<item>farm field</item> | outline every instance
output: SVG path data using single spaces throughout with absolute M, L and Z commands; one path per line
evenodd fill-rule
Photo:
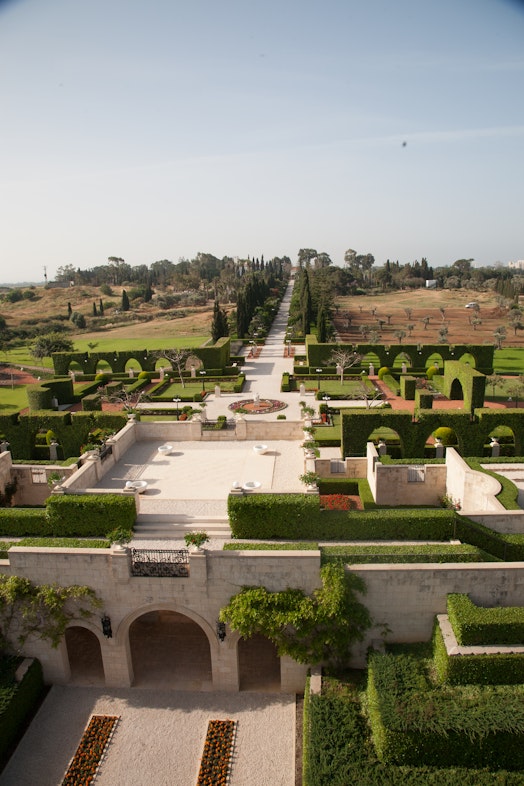
M 524 347 L 524 330 L 516 330 L 509 323 L 510 309 L 499 307 L 496 294 L 466 290 L 422 290 L 401 291 L 374 296 L 369 295 L 337 298 L 335 324 L 341 341 L 354 343 L 363 342 L 363 326 L 378 330 L 381 344 L 398 344 L 399 340 L 395 333 L 400 330 L 406 331 L 401 343 L 438 343 L 440 327 L 444 326 L 448 329 L 447 344 L 477 343 L 495 343 L 494 334 L 502 325 L 506 330 L 506 338 L 502 343 L 503 347 L 509 346 Z M 479 311 L 464 307 L 467 303 L 476 301 L 479 305 Z M 383 320 L 383 324 L 379 325 L 378 319 Z M 477 317 L 481 323 L 475 324 Z M 429 316 L 429 322 L 423 322 Z

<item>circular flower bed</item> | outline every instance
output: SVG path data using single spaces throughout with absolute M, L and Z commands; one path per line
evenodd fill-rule
M 279 411 L 286 408 L 288 406 L 283 402 L 278 400 L 266 399 L 245 399 L 229 405 L 229 409 L 234 412 L 244 412 L 248 414 L 267 414 Z

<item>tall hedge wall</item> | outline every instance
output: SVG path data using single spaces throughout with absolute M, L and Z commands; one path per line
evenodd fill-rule
M 508 654 L 504 653 L 448 656 L 445 643 L 439 625 L 436 623 L 433 639 L 433 654 L 435 666 L 440 681 L 453 685 L 466 685 L 470 684 L 489 685 L 515 685 L 524 683 L 524 655 L 515 653 Z
M 10 748 L 21 733 L 28 717 L 35 708 L 43 692 L 44 687 L 42 669 L 39 661 L 33 660 L 20 683 L 15 683 L 10 701 L 0 706 L 0 771 L 6 761 Z
M 383 509 L 359 511 L 339 511 L 321 510 L 318 496 L 302 494 L 258 494 L 250 496 L 229 495 L 228 510 L 233 537 L 245 539 L 263 539 L 370 540 L 449 540 L 453 534 L 454 511 L 442 509 L 415 510 L 411 509 Z
M 68 374 L 72 362 L 78 363 L 84 374 L 95 374 L 98 361 L 105 361 L 114 373 L 124 373 L 128 361 L 133 358 L 143 371 L 154 371 L 157 360 L 156 354 L 145 349 L 139 350 L 104 352 L 59 352 L 52 355 L 55 376 L 64 376 Z M 190 351 L 201 360 L 205 368 L 224 368 L 230 364 L 230 337 L 220 338 L 215 344 L 191 348 Z
M 368 685 L 367 692 L 369 716 L 375 747 L 380 760 L 390 764 L 419 766 L 423 764 L 439 767 L 454 766 L 517 770 L 524 768 L 524 686 L 498 686 L 496 690 L 490 686 L 474 685 L 449 687 L 445 685 L 434 687 L 428 678 L 427 667 L 422 660 L 407 656 L 380 655 L 373 653 L 368 660 Z
M 524 645 L 524 607 L 478 607 L 466 594 L 448 594 L 447 599 L 447 608 L 449 619 L 459 644 L 467 646 L 482 645 Z
M 29 407 L 32 410 L 52 409 L 52 399 L 56 398 L 59 404 L 72 404 L 74 401 L 73 385 L 70 376 L 63 378 L 58 378 L 27 386 L 27 392 Z
M 471 355 L 474 359 L 475 368 L 484 374 L 489 374 L 493 373 L 494 345 L 486 345 L 467 344 L 459 345 L 425 344 L 390 344 L 392 345 L 362 343 L 350 344 L 318 343 L 315 335 L 307 335 L 306 340 L 307 366 L 319 366 L 326 365 L 334 350 L 342 348 L 364 355 L 374 353 L 378 357 L 380 366 L 391 366 L 398 355 L 405 354 L 411 358 L 411 369 L 425 369 L 430 356 L 437 354 L 441 357 L 443 362 L 458 360 L 465 354 Z
M 103 537 L 113 530 L 119 528 L 132 530 L 136 519 L 136 504 L 133 496 L 112 494 L 94 495 L 66 495 L 51 495 L 46 502 L 47 517 L 49 523 L 50 535 L 57 537 Z
M 342 413 L 342 450 L 344 456 L 365 455 L 369 435 L 378 427 L 389 427 L 398 433 L 400 441 L 402 457 L 411 458 L 423 458 L 425 444 L 429 436 L 438 428 L 442 426 L 452 427 L 457 436 L 459 453 L 464 456 L 483 456 L 483 445 L 489 441 L 488 436 L 496 427 L 504 425 L 512 429 L 515 439 L 515 455 L 521 455 L 524 448 L 524 410 L 488 410 L 481 409 L 475 411 L 474 417 L 464 410 L 420 410 L 414 420 L 411 413 L 379 410 Z
M 71 413 L 67 411 L 57 412 L 50 410 L 32 412 L 28 415 L 17 414 L 6 416 L 0 416 L 0 431 L 10 444 L 10 449 L 14 460 L 30 460 L 35 458 L 35 439 L 39 430 L 53 430 L 63 451 L 64 458 L 80 455 L 80 446 L 86 442 L 89 432 L 96 428 L 110 429 L 117 432 L 127 423 L 126 413 L 82 412 Z

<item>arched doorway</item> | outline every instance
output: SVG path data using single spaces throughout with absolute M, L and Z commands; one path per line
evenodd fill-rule
M 275 645 L 265 637 L 260 634 L 256 634 L 248 639 L 239 639 L 238 646 L 239 685 L 240 691 L 263 691 L 267 692 L 280 691 L 281 684 L 280 661 Z
M 210 690 L 212 686 L 211 654 L 208 638 L 200 626 L 188 617 L 177 612 L 165 610 L 158 610 L 143 614 L 132 623 L 129 630 L 129 640 L 134 676 L 134 686 L 170 687 L 179 690 Z
M 96 635 L 87 628 L 80 626 L 70 626 L 65 633 L 65 640 L 71 675 L 71 682 L 80 685 L 105 685 L 105 678 L 100 642 Z

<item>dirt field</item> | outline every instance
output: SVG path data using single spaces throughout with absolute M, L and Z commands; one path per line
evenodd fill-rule
M 473 343 L 478 344 L 495 343 L 494 333 L 501 325 L 506 328 L 506 339 L 502 346 L 524 346 L 524 331 L 515 331 L 509 323 L 509 310 L 498 307 L 496 296 L 491 293 L 477 293 L 469 291 L 431 290 L 415 290 L 376 296 L 337 298 L 336 328 L 342 342 L 358 343 L 363 341 L 361 327 L 365 325 L 379 330 L 379 344 L 399 344 L 399 339 L 394 332 L 404 330 L 406 334 L 401 343 L 438 343 L 440 327 L 444 325 L 448 328 L 447 340 L 449 344 Z M 465 304 L 472 301 L 478 302 L 481 310 L 466 309 Z M 429 316 L 429 322 L 426 328 L 422 320 Z M 482 323 L 477 325 L 472 321 L 478 317 Z M 377 319 L 384 320 L 385 324 L 379 326 Z M 405 309 L 412 309 L 410 317 Z M 409 331 L 408 325 L 414 326 Z

